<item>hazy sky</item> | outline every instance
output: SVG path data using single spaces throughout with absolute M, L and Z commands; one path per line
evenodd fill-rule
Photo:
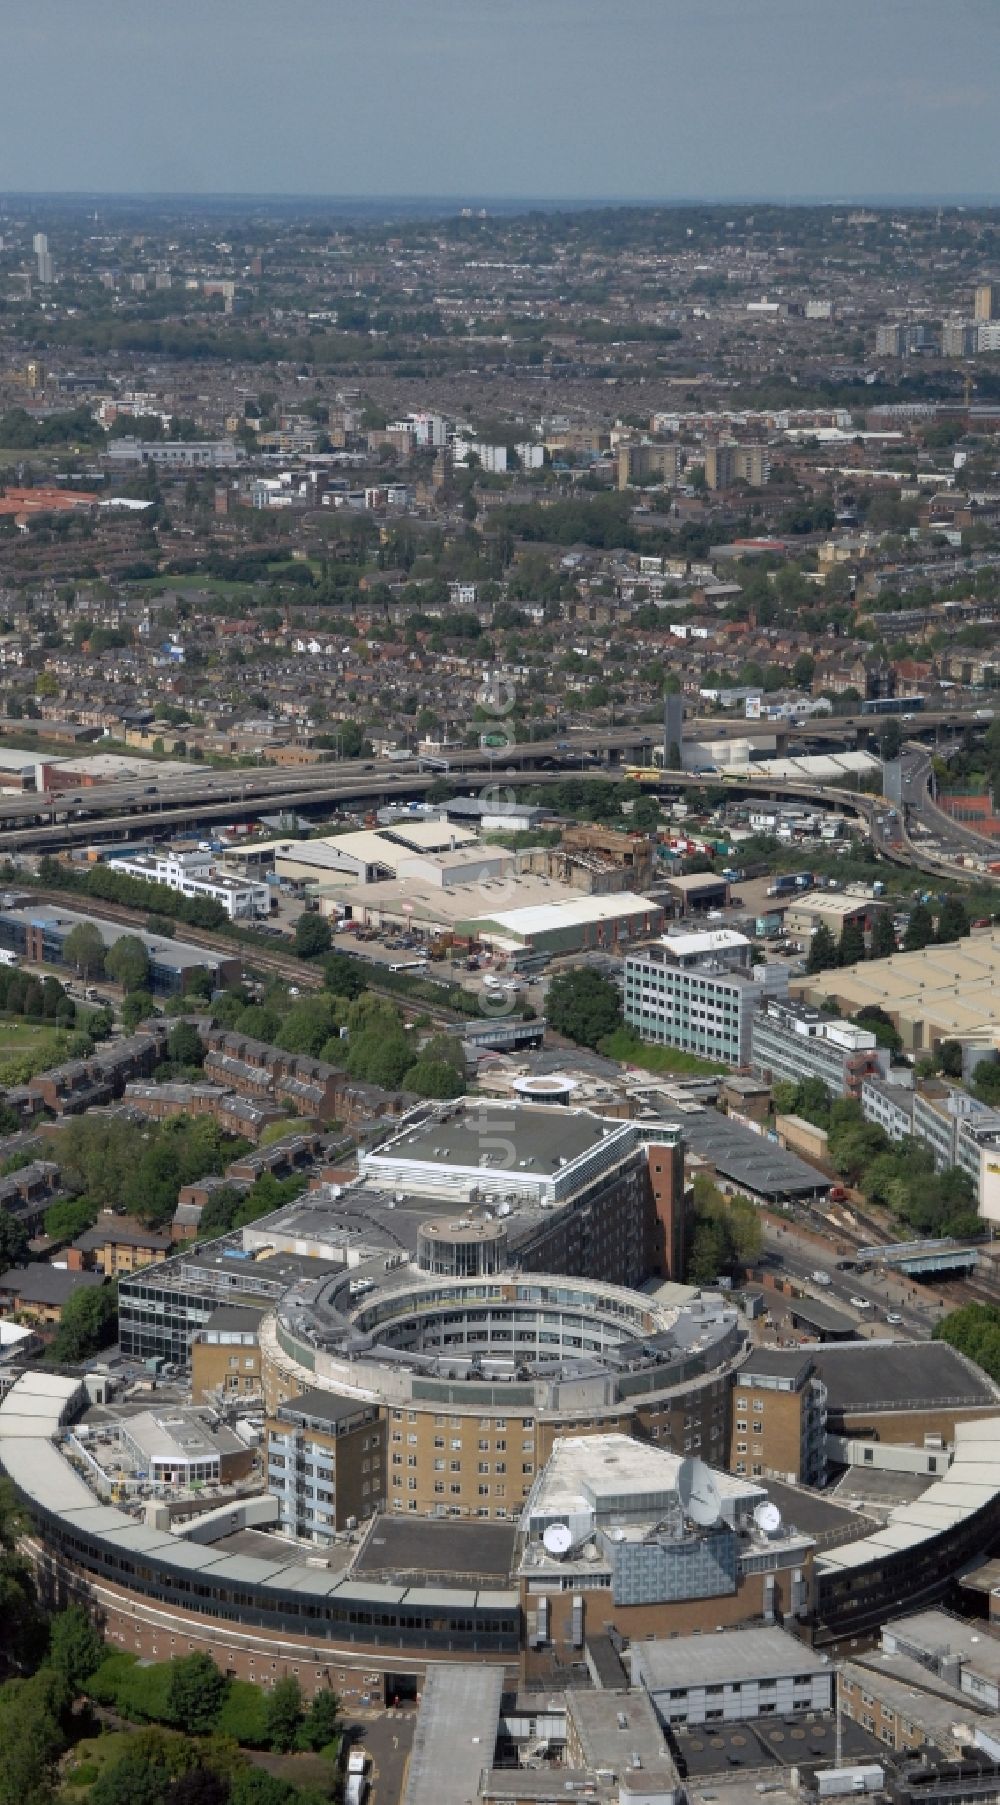
M 0 190 L 90 190 L 591 198 L 1000 194 L 1000 0 L 30 0 L 4 6 L 0 44 Z

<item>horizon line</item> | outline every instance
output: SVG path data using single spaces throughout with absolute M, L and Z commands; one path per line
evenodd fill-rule
M 202 190 L 81 188 L 77 189 L 8 187 L 0 190 L 0 206 L 16 200 L 89 202 L 94 201 L 183 201 L 193 203 L 228 201 L 292 202 L 328 205 L 486 208 L 491 207 L 572 208 L 648 208 L 657 209 L 759 205 L 783 211 L 806 207 L 866 206 L 879 207 L 1000 207 L 1000 194 L 968 191 L 832 191 L 791 195 L 751 191 L 665 197 L 639 194 L 577 195 L 500 193 L 407 193 L 403 192 L 335 193 L 288 189 L 208 189 Z

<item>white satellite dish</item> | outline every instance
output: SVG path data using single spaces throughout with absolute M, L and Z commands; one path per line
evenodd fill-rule
M 693 1522 L 702 1527 L 710 1527 L 718 1521 L 721 1514 L 721 1501 L 715 1480 L 709 1468 L 699 1458 L 682 1461 L 678 1474 L 677 1489 L 682 1509 Z
M 776 1505 L 768 1500 L 758 1505 L 753 1514 L 754 1521 L 758 1529 L 765 1535 L 773 1535 L 780 1529 L 782 1520 L 780 1511 Z
M 567 1553 L 572 1544 L 572 1535 L 567 1523 L 557 1522 L 547 1526 L 543 1533 L 542 1540 L 546 1551 L 559 1559 Z

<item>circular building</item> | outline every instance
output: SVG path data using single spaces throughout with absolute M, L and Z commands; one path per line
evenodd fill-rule
M 623 1431 L 681 1450 L 693 1446 L 720 1465 L 725 1459 L 728 1376 L 743 1347 L 744 1331 L 736 1308 L 713 1296 L 676 1307 L 619 1286 L 582 1278 L 489 1270 L 503 1244 L 503 1219 L 475 1223 L 452 1219 L 427 1222 L 420 1231 L 421 1270 L 407 1264 L 371 1282 L 345 1273 L 291 1290 L 260 1327 L 263 1386 L 272 1435 L 276 1413 L 302 1394 L 325 1395 L 341 1409 L 364 1406 L 375 1412 L 385 1431 L 381 1500 L 391 1512 L 507 1520 L 517 1516 L 558 1435 Z M 316 1534 L 302 1514 L 286 1525 L 293 1534 Z M 345 1448 L 338 1453 L 337 1487 L 348 1482 Z

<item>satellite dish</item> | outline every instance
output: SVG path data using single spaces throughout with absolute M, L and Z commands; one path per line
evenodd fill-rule
M 754 1521 L 758 1529 L 765 1535 L 773 1535 L 780 1529 L 782 1520 L 780 1511 L 776 1505 L 769 1501 L 765 1501 L 758 1506 L 753 1513 Z
M 721 1512 L 721 1502 L 715 1480 L 709 1468 L 699 1458 L 682 1461 L 678 1474 L 677 1489 L 681 1505 L 686 1515 L 699 1526 L 706 1527 L 714 1525 L 719 1519 Z
M 559 1522 L 548 1525 L 543 1533 L 543 1544 L 547 1552 L 559 1559 L 567 1553 L 572 1544 L 572 1534 L 567 1524 Z

